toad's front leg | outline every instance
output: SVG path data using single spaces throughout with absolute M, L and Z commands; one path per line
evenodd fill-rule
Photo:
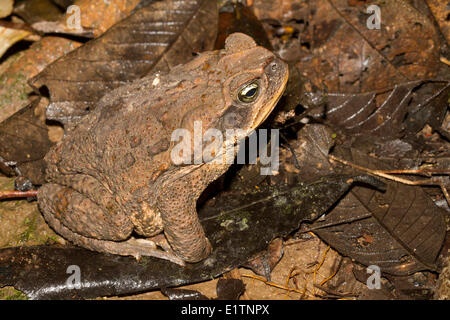
M 158 182 L 160 191 L 156 204 L 161 214 L 164 227 L 164 232 L 169 243 L 176 255 L 187 262 L 197 262 L 206 258 L 210 253 L 212 249 L 199 220 L 196 209 L 196 203 L 198 198 L 210 182 L 214 181 L 225 172 L 228 166 L 207 164 L 201 164 L 177 168 L 169 171 L 160 177 Z

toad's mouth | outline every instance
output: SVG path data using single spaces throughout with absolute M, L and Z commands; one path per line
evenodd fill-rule
M 289 76 L 289 72 L 287 67 L 286 66 L 283 74 L 281 86 L 278 86 L 278 90 L 272 94 L 270 99 L 267 102 L 264 107 L 259 110 L 257 114 L 251 127 L 251 130 L 255 130 L 258 126 L 266 120 L 269 115 L 273 110 L 280 99 L 286 87 Z

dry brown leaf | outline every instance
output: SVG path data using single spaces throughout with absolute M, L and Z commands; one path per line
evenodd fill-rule
M 39 104 L 39 99 L 35 99 L 32 103 L 2 122 L 0 129 L 0 160 L 14 163 L 13 166 L 0 166 L 0 172 L 10 175 L 18 174 L 25 177 L 29 178 L 33 184 L 39 185 L 45 182 L 45 163 L 43 159 L 50 148 L 51 144 L 48 135 L 48 130 L 44 120 L 39 118 L 36 114 L 35 107 Z
M 440 43 L 438 31 L 430 19 L 410 5 L 407 0 L 391 1 L 373 1 L 369 4 L 378 5 L 381 11 L 381 29 L 369 29 L 366 24 L 371 15 L 366 12 L 368 4 L 361 5 L 362 1 L 353 6 L 346 0 L 332 0 L 320 1 L 316 0 L 300 2 L 274 0 L 264 1 L 254 1 L 255 14 L 260 18 L 276 19 L 280 25 L 287 24 L 297 28 L 298 36 L 288 39 L 273 37 L 272 45 L 281 56 L 294 57 L 300 72 L 316 86 L 320 88 L 326 87 L 329 91 L 355 93 L 374 90 L 380 90 L 391 87 L 398 83 L 436 77 L 440 67 L 439 57 Z M 299 42 L 301 46 L 290 46 L 291 43 Z
M 50 0 L 28 0 L 24 1 L 22 0 L 20 1 L 16 1 L 13 12 L 14 16 L 18 16 L 29 25 L 39 21 L 55 21 L 62 16 L 62 10 Z
M 248 7 L 244 6 L 240 3 L 232 3 L 230 2 L 219 9 L 219 29 L 214 49 L 220 49 L 224 48 L 225 40 L 229 35 L 235 32 L 239 32 L 244 33 L 252 37 L 258 45 L 262 46 L 272 51 L 273 49 L 262 24 Z
M 385 181 L 387 186 L 386 192 L 382 193 L 369 188 L 356 186 L 345 196 L 327 216 L 325 221 L 313 223 L 312 228 L 328 227 L 313 231 L 342 254 L 348 256 L 365 265 L 376 265 L 381 268 L 381 272 L 397 275 L 408 275 L 421 270 L 437 270 L 436 260 L 445 238 L 446 231 L 445 212 L 434 203 L 421 187 L 415 186 L 408 186 L 397 182 Z M 353 163 L 369 168 L 390 169 L 390 166 L 375 158 L 370 157 L 354 149 L 338 148 L 337 152 L 341 157 L 350 158 Z
M 80 8 L 81 27 L 88 29 L 93 29 L 94 37 L 98 37 L 113 25 L 128 16 L 140 1 L 141 0 L 112 0 L 108 1 L 100 0 L 78 0 L 73 3 Z M 66 13 L 60 22 L 65 23 L 71 14 Z
M 62 38 L 54 37 L 45 37 L 41 41 L 34 44 L 27 50 L 12 57 L 3 63 L 0 67 L 1 74 L 0 79 L 0 123 L 24 107 L 29 103 L 28 95 L 34 90 L 27 83 L 29 79 L 33 77 L 43 70 L 46 66 L 67 53 L 81 45 L 79 43 Z M 80 8 L 81 24 L 83 28 L 92 29 L 95 35 L 100 35 L 113 24 L 129 15 L 139 1 L 137 0 L 113 0 L 109 1 L 97 0 L 79 0 L 74 3 Z M 40 6 L 38 2 L 23 3 L 22 5 L 33 5 Z M 68 17 L 66 14 L 60 22 L 65 23 Z
M 117 22 L 127 17 L 140 1 L 138 0 L 111 0 L 107 1 L 101 0 L 77 0 L 73 2 L 74 8 L 80 10 L 70 10 L 64 14 L 54 2 L 50 0 L 29 0 L 19 4 L 13 11 L 31 25 L 42 32 L 63 32 L 69 19 L 73 18 L 77 11 L 80 13 L 80 26 L 82 30 L 93 30 L 93 34 L 96 38 L 103 33 L 110 27 Z
M 450 81 L 414 81 L 398 84 L 393 88 L 384 92 L 372 92 L 355 94 L 339 93 L 329 93 L 326 98 L 327 102 L 323 108 L 319 107 L 320 111 L 312 115 L 316 118 L 322 119 L 331 126 L 345 130 L 348 134 L 359 135 L 376 136 L 385 138 L 396 138 L 407 134 L 414 135 L 428 123 L 435 130 L 439 131 L 446 112 L 448 95 L 450 91 Z
M 305 229 L 312 230 L 339 252 L 367 266 L 373 264 L 378 265 L 384 273 L 403 275 L 426 269 L 436 270 L 436 258 L 442 245 L 446 230 L 445 212 L 434 203 L 424 189 L 418 186 L 409 186 L 386 180 L 387 189 L 384 193 L 371 188 L 356 186 L 338 202 L 322 221 L 318 221 Z M 296 176 L 302 181 L 306 179 L 316 179 L 330 174 L 345 173 L 356 173 L 347 167 L 343 168 L 331 164 L 327 153 L 332 144 L 331 131 L 322 125 L 308 124 L 299 131 L 297 139 L 291 142 L 291 146 L 294 150 L 298 163 Z M 355 164 L 374 169 L 390 169 L 392 164 L 367 155 L 366 151 L 362 152 L 356 149 L 348 149 L 341 147 L 338 140 L 333 149 L 333 154 L 337 151 L 341 158 L 349 159 Z M 280 175 L 286 181 L 290 174 L 283 173 L 281 169 Z M 288 156 L 283 162 L 283 166 L 292 161 Z
M 0 67 L 1 74 L 0 77 L 0 123 L 24 107 L 29 103 L 28 95 L 33 91 L 26 81 L 31 78 L 43 70 L 45 66 L 80 45 L 79 43 L 67 39 L 54 37 L 46 37 L 35 43 L 28 49 L 8 58 Z
M 450 4 L 448 2 L 440 0 L 426 0 L 426 2 L 437 22 L 443 35 L 447 41 L 447 43 L 450 43 L 450 12 L 449 8 Z

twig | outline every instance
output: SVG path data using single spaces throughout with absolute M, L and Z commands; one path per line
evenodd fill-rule
M 450 174 L 450 169 L 407 169 L 403 170 L 378 170 L 381 172 L 388 174 L 422 174 L 428 176 L 435 174 L 447 175 Z
M 336 298 L 340 299 L 345 298 L 356 298 L 357 296 L 358 295 L 348 292 L 350 293 L 343 293 L 324 287 L 321 285 L 314 284 L 314 288 L 315 287 L 325 292 L 329 296 L 324 296 L 321 298 Z
M 325 260 L 327 254 L 331 247 L 329 246 L 328 246 L 324 253 L 322 257 L 322 259 L 318 266 L 314 269 L 313 274 L 313 285 L 317 284 L 316 283 L 316 275 L 318 271 L 322 266 Z M 315 291 L 314 294 L 315 296 Z
M 338 267 L 335 272 L 327 278 L 320 283 L 320 286 L 322 286 L 327 282 L 333 278 L 337 273 L 339 271 Z
M 0 201 L 1 199 L 18 198 L 24 198 L 33 197 L 37 196 L 38 190 L 31 190 L 29 191 L 0 191 Z
M 295 168 L 300 169 L 302 168 L 300 166 L 294 150 L 290 144 L 287 138 L 280 132 L 280 137 L 285 141 L 286 145 L 286 146 L 290 152 L 291 152 Z
M 344 164 L 372 175 L 381 177 L 401 183 L 408 185 L 416 186 L 421 185 L 435 185 L 440 187 L 446 199 L 449 206 L 450 206 L 450 197 L 445 185 L 440 177 L 433 177 L 428 179 L 412 181 L 410 180 L 394 176 L 390 174 L 384 173 L 387 172 L 408 173 L 410 174 L 412 173 L 416 174 L 423 173 L 449 174 L 449 170 L 443 169 L 439 169 L 433 170 L 434 172 L 430 170 L 398 170 L 392 171 L 374 170 L 360 166 L 350 162 L 343 159 L 338 158 L 332 155 L 328 155 L 330 159 Z
M 297 290 L 299 290 L 298 287 L 297 282 L 295 277 L 302 272 L 299 272 L 295 274 L 294 273 L 298 267 L 297 266 L 293 266 L 290 270 L 290 271 L 286 279 L 285 286 L 285 287 L 289 287 L 289 281 L 292 277 L 293 278 L 294 284 Z M 306 279 L 305 277 L 303 292 L 299 300 L 303 300 L 306 294 L 307 290 L 307 284 Z M 285 300 L 289 295 L 290 291 L 287 291 L 285 296 Z
M 243 274 L 242 277 L 246 277 L 254 279 L 261 281 L 270 286 L 289 291 L 293 291 L 302 294 L 304 294 L 304 292 L 299 290 L 299 289 L 288 287 L 274 283 L 265 279 L 265 278 L 259 276 L 248 274 Z

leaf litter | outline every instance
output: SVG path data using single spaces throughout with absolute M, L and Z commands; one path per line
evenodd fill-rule
M 361 166 L 368 166 L 374 169 L 449 168 L 445 152 L 448 148 L 447 131 L 443 123 L 447 110 L 448 80 L 439 59 L 439 48 L 443 48 L 441 30 L 415 11 L 407 1 L 387 5 L 393 13 L 402 6 L 402 15 L 383 39 L 377 34 L 366 30 L 363 26 L 366 16 L 362 7 L 341 1 L 307 2 L 302 3 L 254 0 L 249 2 L 257 17 L 261 19 L 276 52 L 291 63 L 300 73 L 289 92 L 291 102 L 283 107 L 283 98 L 279 109 L 286 113 L 275 124 L 288 127 L 282 131 L 286 138 L 280 174 L 269 179 L 269 184 L 275 190 L 286 183 L 291 186 L 307 181 L 311 182 L 327 175 L 336 178 L 336 172 L 343 169 L 327 157 L 329 153 L 340 156 L 344 154 L 359 155 L 355 158 L 346 158 Z M 386 181 L 388 188 L 385 194 L 362 185 L 354 188 L 331 209 L 326 218 L 309 225 L 299 233 L 300 239 L 305 236 L 304 230 L 313 230 L 340 253 L 366 265 L 373 262 L 373 256 L 395 277 L 389 279 L 405 292 L 412 292 L 399 279 L 398 275 L 418 277 L 422 276 L 435 282 L 434 273 L 415 272 L 419 270 L 440 270 L 441 260 L 437 258 L 446 232 L 445 213 L 435 205 L 443 195 L 435 188 L 409 187 Z M 398 295 L 383 282 L 384 293 L 377 296 L 358 285 L 365 282 L 359 265 L 337 255 L 330 270 L 324 277 L 305 290 L 298 275 L 285 274 L 289 283 L 302 293 L 297 298 L 316 297 L 318 291 L 323 298 L 355 297 L 368 298 L 406 298 L 409 294 Z M 325 244 L 321 256 L 316 257 L 316 269 L 331 251 Z M 241 180 L 250 182 L 252 168 L 241 168 Z M 402 23 L 408 19 L 416 22 L 412 33 Z M 338 286 L 343 279 L 352 284 L 353 288 Z M 357 62 L 364 57 L 370 57 L 368 66 Z M 324 125 L 303 125 L 309 121 L 318 121 Z M 423 50 L 414 51 L 426 42 L 430 45 Z M 444 79 L 428 80 L 437 75 L 444 75 Z M 328 11 L 333 13 L 330 19 L 323 16 Z M 235 192 L 242 194 L 239 181 Z M 358 119 L 358 115 L 365 112 L 367 117 Z M 247 286 L 257 280 L 245 280 Z M 385 251 L 387 241 L 392 249 Z M 415 298 L 431 298 L 419 294 Z M 422 209 L 427 213 L 423 216 L 418 213 Z M 338 109 L 330 115 L 326 111 Z M 404 219 L 396 220 L 402 214 Z M 424 286 L 419 280 L 418 287 Z

